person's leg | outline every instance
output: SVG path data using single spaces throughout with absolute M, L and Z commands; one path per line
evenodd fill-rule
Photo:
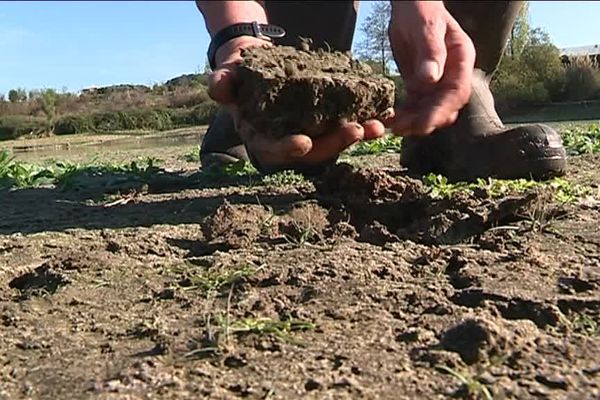
M 285 1 L 265 0 L 265 6 L 269 22 L 283 27 L 287 32 L 286 36 L 275 43 L 282 45 L 297 45 L 299 37 L 312 38 L 314 47 L 321 48 L 329 48 L 342 51 L 350 50 L 357 16 L 357 1 Z M 205 168 L 216 165 L 223 165 L 241 160 L 249 160 L 245 147 L 235 129 L 232 119 L 227 112 L 221 109 L 211 123 L 203 139 L 200 151 L 201 165 Z
M 566 166 L 566 155 L 558 134 L 549 127 L 542 125 L 532 125 L 506 130 L 495 109 L 493 96 L 489 88 L 489 83 L 500 62 L 512 28 L 522 6 L 522 1 L 445 1 L 446 7 L 473 40 L 477 54 L 472 94 L 469 102 L 459 114 L 459 118 L 453 126 L 434 132 L 430 137 L 405 139 L 400 163 L 414 174 L 422 175 L 431 172 L 442 174 L 453 180 L 471 180 L 478 177 L 518 178 L 544 178 L 563 174 Z

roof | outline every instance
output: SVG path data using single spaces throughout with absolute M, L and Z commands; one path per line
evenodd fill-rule
M 583 46 L 564 48 L 560 49 L 561 55 L 572 56 L 595 55 L 600 54 L 600 44 L 596 44 L 594 45 Z

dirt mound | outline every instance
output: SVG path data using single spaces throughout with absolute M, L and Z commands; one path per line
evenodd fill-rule
M 534 324 L 530 322 L 495 321 L 483 318 L 471 318 L 463 321 L 445 331 L 441 339 L 441 344 L 444 349 L 458 353 L 466 364 L 470 364 L 488 362 L 496 357 L 509 357 L 511 352 L 517 353 L 522 357 L 525 347 L 528 347 L 527 351 L 531 352 L 534 346 L 534 342 L 538 334 Z
M 523 210 L 532 205 L 539 199 L 539 194 L 531 193 L 513 197 L 507 197 L 497 200 L 466 193 L 459 193 L 449 199 L 435 200 L 429 196 L 421 181 L 387 171 L 379 170 L 356 169 L 347 164 L 338 164 L 327 172 L 315 185 L 319 197 L 324 204 L 345 209 L 350 216 L 350 220 L 365 241 L 376 244 L 380 244 L 391 241 L 408 240 L 428 244 L 455 244 L 484 233 L 487 229 L 504 222 L 519 219 Z
M 257 130 L 278 137 L 290 134 L 303 133 L 313 136 L 317 136 L 336 127 L 340 120 L 363 122 L 370 119 L 385 117 L 385 113 L 394 103 L 394 93 L 395 87 L 393 81 L 373 74 L 369 66 L 352 58 L 350 54 L 335 52 L 300 50 L 287 46 L 278 46 L 270 48 L 257 48 L 247 49 L 242 52 L 244 61 L 237 71 L 240 82 L 238 100 L 242 116 Z

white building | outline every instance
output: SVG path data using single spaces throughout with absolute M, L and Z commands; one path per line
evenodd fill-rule
M 564 63 L 568 63 L 570 58 L 574 57 L 583 56 L 589 56 L 593 58 L 596 62 L 600 62 L 600 44 L 594 44 L 596 45 L 581 46 L 565 48 L 560 49 L 561 54 L 561 58 Z

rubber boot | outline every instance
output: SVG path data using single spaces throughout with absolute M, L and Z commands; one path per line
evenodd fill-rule
M 265 7 L 269 22 L 283 27 L 286 31 L 286 37 L 277 40 L 275 44 L 297 46 L 301 37 L 313 39 L 313 47 L 345 51 L 350 50 L 357 16 L 357 6 L 358 2 L 350 0 L 330 2 L 324 1 L 273 1 L 265 0 Z M 308 175 L 314 175 L 320 173 L 327 164 L 335 162 L 335 159 L 322 165 L 303 166 L 285 165 L 272 169 L 259 165 L 254 157 L 249 156 L 241 139 L 235 130 L 232 118 L 226 111 L 220 110 L 210 124 L 202 141 L 200 152 L 201 165 L 204 169 L 236 162 L 242 160 L 251 161 L 260 172 L 268 173 L 283 169 L 293 169 Z M 335 20 L 336 25 L 330 24 Z
M 566 155 L 560 136 L 550 126 L 535 124 L 506 129 L 496 111 L 489 83 L 499 64 L 511 30 L 522 6 L 522 2 L 494 1 L 481 2 L 459 1 L 446 1 L 445 6 L 473 40 L 477 55 L 470 101 L 459 113 L 458 119 L 452 126 L 436 131 L 428 137 L 407 137 L 403 142 L 401 163 L 412 174 L 421 176 L 430 173 L 442 174 L 452 181 L 472 181 L 478 178 L 488 178 L 513 179 L 522 178 L 545 179 L 564 174 L 566 167 Z

